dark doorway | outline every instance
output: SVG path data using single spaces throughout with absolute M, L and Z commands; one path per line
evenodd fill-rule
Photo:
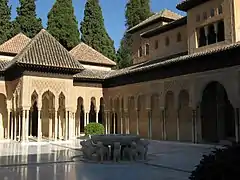
M 89 116 L 89 122 L 91 123 L 96 122 L 96 114 L 94 102 L 91 102 Z
M 213 82 L 209 84 L 208 84 L 204 91 L 203 92 L 201 106 L 202 131 L 202 137 L 204 141 L 209 142 L 219 142 L 219 140 L 229 140 L 229 139 L 234 137 L 235 135 L 234 114 L 234 110 L 229 100 L 226 92 L 224 87 L 220 84 L 217 82 Z
M 29 135 L 31 135 L 35 137 L 39 136 L 38 135 L 38 111 L 37 102 L 34 102 L 34 103 L 31 109 L 30 114 L 30 119 L 31 123 L 29 123 Z
M 80 110 L 80 120 L 79 118 L 80 122 L 80 133 L 84 133 L 84 123 L 85 119 L 84 116 L 85 112 L 84 114 L 84 109 L 83 105 L 81 105 Z
M 212 24 L 208 26 L 208 43 L 209 45 L 212 44 L 216 43 L 216 35 L 214 27 L 214 25 Z
M 223 21 L 220 21 L 218 24 L 217 28 L 218 30 L 217 36 L 218 42 L 224 41 L 225 40 L 225 36 L 224 23 Z
M 206 37 L 204 27 L 203 27 L 199 29 L 199 47 L 205 46 L 206 44 Z

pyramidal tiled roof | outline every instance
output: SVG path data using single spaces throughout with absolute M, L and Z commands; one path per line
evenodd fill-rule
M 140 23 L 128 30 L 128 32 L 130 32 L 139 28 L 145 25 L 146 25 L 151 22 L 160 18 L 165 18 L 169 19 L 176 20 L 183 17 L 183 16 L 180 15 L 167 9 L 163 9 L 163 10 L 157 13 L 156 13 Z
M 74 58 L 74 59 L 79 61 L 83 63 L 92 63 L 96 64 L 103 65 L 115 66 L 116 64 L 116 63 L 105 56 L 91 47 L 86 44 L 82 42 L 80 44 L 73 48 L 70 52 L 70 53 Z
M 33 65 L 40 67 L 61 68 L 76 70 L 81 70 L 85 68 L 77 61 L 75 60 L 74 59 L 71 55 L 56 39 L 45 30 L 43 29 L 37 34 L 21 52 L 16 56 L 13 59 L 7 66 L 5 69 L 9 68 L 10 66 L 14 64 L 27 65 Z
M 31 39 L 27 37 L 27 36 L 22 33 L 20 33 L 18 34 L 7 41 L 0 45 L 0 52 L 5 53 L 18 54 L 31 40 Z

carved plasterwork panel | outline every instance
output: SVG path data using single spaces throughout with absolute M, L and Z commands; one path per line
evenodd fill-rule
M 42 94 L 46 91 L 50 90 L 51 91 L 56 95 L 58 95 L 62 92 L 66 95 L 67 88 L 66 87 L 66 83 L 63 81 L 46 80 L 42 80 L 38 79 L 40 80 L 32 80 L 32 90 L 36 90 L 38 93 Z

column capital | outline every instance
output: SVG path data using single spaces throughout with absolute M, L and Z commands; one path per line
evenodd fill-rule
M 24 106 L 21 108 L 24 112 L 24 110 L 30 110 L 32 108 L 29 106 Z

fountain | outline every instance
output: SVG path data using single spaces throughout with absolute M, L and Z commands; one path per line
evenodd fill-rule
M 81 151 L 82 151 L 84 159 L 93 162 L 111 162 L 132 161 L 145 161 L 147 158 L 148 146 L 149 142 L 146 140 L 141 139 L 139 136 L 132 135 L 114 134 L 109 134 L 105 135 L 97 135 L 91 136 L 89 140 L 81 141 L 80 143 L 82 147 Z

